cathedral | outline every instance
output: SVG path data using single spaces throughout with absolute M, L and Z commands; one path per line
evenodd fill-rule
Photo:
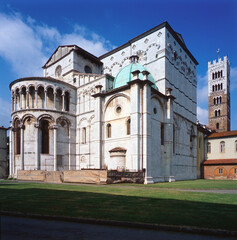
M 129 172 L 135 172 L 144 171 L 144 183 L 149 183 L 189 179 L 195 179 L 197 175 L 197 142 L 196 109 L 197 105 L 196 92 L 197 83 L 196 78 L 196 67 L 198 63 L 186 46 L 181 34 L 174 31 L 168 23 L 164 22 L 134 38 L 117 48 L 98 57 L 75 45 L 59 46 L 43 66 L 44 77 L 24 77 L 11 82 L 10 87 L 12 99 L 12 122 L 10 134 L 10 176 L 17 176 L 17 170 L 72 171 L 86 169 L 104 169 Z

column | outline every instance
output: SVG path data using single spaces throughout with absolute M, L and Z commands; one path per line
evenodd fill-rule
M 21 170 L 24 170 L 24 131 L 25 127 L 22 123 L 20 126 L 21 132 L 21 147 L 20 145 L 21 149 L 21 162 L 20 167 L 21 165 Z
M 145 175 L 145 184 L 154 183 L 153 179 L 154 175 L 157 176 L 156 171 L 155 173 L 154 165 L 155 161 L 153 161 L 154 156 L 151 155 L 152 144 L 151 121 L 151 87 L 152 83 L 150 82 L 148 78 L 149 72 L 144 70 L 143 72 L 142 70 L 143 78 L 143 83 L 145 83 L 142 90 L 142 95 L 141 97 L 143 98 L 142 103 L 142 150 L 143 148 L 142 156 L 143 168 L 144 166 L 146 170 Z
M 71 138 L 70 125 L 68 125 L 68 129 L 69 133 L 67 134 L 69 134 L 68 141 L 68 147 L 69 147 L 68 151 L 69 165 L 69 170 L 71 170 Z
M 13 94 L 11 100 L 12 98 L 12 112 L 14 112 L 15 111 L 14 106 L 14 96 Z
M 53 94 L 54 94 L 54 108 L 56 111 L 56 94 L 57 94 L 55 90 Z
M 19 97 L 20 105 L 19 109 L 22 109 L 22 89 L 19 93 Z
M 166 152 L 165 163 L 166 165 L 165 180 L 170 182 L 173 181 L 174 181 L 174 177 L 172 176 L 172 172 L 173 152 L 173 109 L 173 101 L 174 97 L 171 94 L 172 89 L 171 88 L 167 88 L 166 90 L 168 98 L 167 101 L 167 109 L 166 118 L 167 118 L 165 127 L 165 131 L 166 141 L 165 140 Z
M 131 140 L 131 165 L 127 167 L 135 171 L 141 170 L 140 169 L 141 164 L 140 147 L 141 149 L 140 142 L 140 134 L 141 130 L 140 121 L 140 110 L 141 112 L 140 106 L 141 102 L 140 93 L 140 84 L 135 81 L 139 80 L 139 75 L 140 71 L 134 71 L 133 73 L 132 71 L 133 77 L 130 88 L 131 94 L 131 108 L 130 112 L 131 118 L 131 136 L 130 134 Z
M 95 140 L 94 143 L 95 149 L 95 153 L 94 158 L 95 168 L 102 168 L 104 164 L 103 160 L 102 159 L 102 119 L 101 114 L 102 116 L 102 101 L 101 92 L 102 86 L 100 85 L 98 85 L 96 86 L 97 92 L 98 93 L 92 96 L 95 97 L 95 117 L 94 126 L 96 130 L 94 133 Z M 84 105 L 84 100 L 83 103 Z
M 29 109 L 29 90 L 27 90 L 26 93 L 26 109 Z
M 14 176 L 15 172 L 15 140 L 14 136 L 15 136 L 14 132 L 14 128 L 12 126 L 11 133 L 11 142 L 12 142 L 11 146 L 11 150 L 12 154 L 11 153 L 12 161 L 12 168 L 11 166 L 12 172 L 12 176 Z
M 53 128 L 54 134 L 54 157 L 53 155 L 54 159 L 54 171 L 57 171 L 57 131 L 58 127 L 59 126 L 55 125 L 51 128 Z
M 62 111 L 65 111 L 65 93 L 63 91 L 62 96 Z
M 35 93 L 35 108 L 38 108 L 38 102 L 37 104 L 38 94 L 38 90 L 36 88 Z
M 44 92 L 45 96 L 44 108 L 47 109 L 47 88 Z
M 36 163 L 35 161 L 36 170 L 40 170 L 40 159 L 39 144 L 39 132 L 40 126 L 39 124 L 35 124 L 36 132 L 36 146 L 35 159 Z
M 152 161 L 153 160 L 151 154 L 152 137 L 151 128 L 151 112 L 150 108 L 151 104 L 151 87 L 149 83 L 144 85 L 143 92 L 143 117 L 142 115 L 143 121 L 143 159 L 144 165 L 146 165 L 145 182 L 146 184 L 153 183 L 154 183 L 153 179 L 154 173 L 152 175 L 152 172 L 154 172 Z
M 12 178 L 13 172 L 13 165 L 12 167 L 13 160 L 12 152 L 13 154 L 12 149 L 12 127 L 10 127 L 9 130 L 9 176 L 11 176 Z
M 17 95 L 15 93 L 14 98 L 14 111 L 18 110 L 17 109 Z

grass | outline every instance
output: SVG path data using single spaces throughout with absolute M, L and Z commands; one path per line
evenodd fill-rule
M 28 183 L 0 182 L 0 210 L 5 211 L 48 215 L 65 216 L 111 220 L 148 223 L 191 226 L 216 229 L 236 230 L 237 208 L 237 194 L 220 194 L 210 193 L 171 191 L 153 188 L 118 188 L 111 186 L 75 185 Z
M 158 183 L 146 185 L 130 184 L 126 184 L 126 185 L 139 187 L 156 188 L 161 188 L 180 189 L 184 189 L 213 190 L 237 190 L 237 181 L 235 180 L 209 180 L 199 179 L 197 180 L 193 180 L 181 181 L 173 182 L 169 183 L 169 182 Z

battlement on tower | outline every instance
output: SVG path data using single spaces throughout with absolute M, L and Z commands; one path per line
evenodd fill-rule
M 208 67 L 211 67 L 213 65 L 224 63 L 228 62 L 229 64 L 229 61 L 226 55 L 225 57 L 224 55 L 223 60 L 221 59 L 223 58 L 218 58 L 218 62 L 217 60 L 213 60 L 213 62 L 211 61 L 208 62 Z

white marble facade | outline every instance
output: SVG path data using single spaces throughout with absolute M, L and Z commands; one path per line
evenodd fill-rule
M 32 77 L 17 79 L 10 84 L 12 95 L 12 127 L 10 133 L 10 175 L 16 175 L 18 169 L 67 170 L 79 170 L 84 168 L 99 169 L 103 168 L 133 171 L 145 170 L 145 183 L 190 179 L 196 179 L 196 84 L 196 68 L 197 62 L 187 48 L 181 36 L 172 29 L 166 21 L 156 27 L 134 38 L 125 44 L 103 55 L 98 58 L 75 45 L 65 46 L 59 46 L 44 66 L 44 77 Z M 117 88 L 118 74 L 121 70 L 123 74 L 121 79 L 125 82 Z M 128 66 L 133 64 L 133 71 L 127 72 Z M 154 81 L 150 82 L 151 75 Z

